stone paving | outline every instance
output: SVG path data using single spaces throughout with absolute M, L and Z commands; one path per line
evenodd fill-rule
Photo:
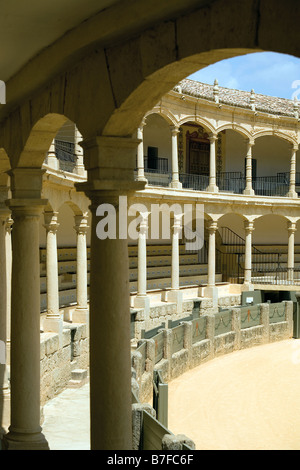
M 69 388 L 65 390 L 56 397 L 48 402 L 44 407 L 44 415 L 43 432 L 47 439 L 51 450 L 87 450 L 90 448 L 89 435 L 89 385 L 88 383 L 79 388 Z
M 195 440 L 197 450 L 280 450 L 300 450 L 300 340 L 292 339 L 235 352 L 215 359 L 189 371 L 169 384 L 169 429 L 176 434 L 183 433 Z M 44 419 L 43 430 L 52 450 L 89 450 L 89 383 L 79 388 L 66 390 L 44 406 Z

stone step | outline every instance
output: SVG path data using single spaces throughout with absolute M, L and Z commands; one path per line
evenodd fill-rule
M 192 276 L 188 276 L 180 277 L 180 286 L 198 285 L 207 284 L 207 275 L 194 275 Z M 159 279 L 147 279 L 147 290 L 166 289 L 171 287 L 171 278 L 163 278 Z M 132 293 L 137 291 L 137 281 L 130 281 L 130 292 Z M 216 282 L 222 282 L 222 274 L 216 274 Z

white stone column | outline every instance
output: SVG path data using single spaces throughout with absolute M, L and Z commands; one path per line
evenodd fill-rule
M 292 283 L 294 279 L 294 245 L 295 235 L 296 229 L 297 231 L 296 225 L 294 222 L 288 221 L 287 225 L 288 235 L 288 252 L 287 273 L 287 280 L 291 282 Z
M 88 173 L 88 182 L 76 185 L 79 191 L 84 191 L 91 201 L 90 209 L 92 216 L 91 239 L 90 280 L 90 390 L 91 450 L 132 450 L 132 437 L 130 333 L 130 305 L 128 243 L 127 237 L 119 238 L 119 196 L 127 196 L 144 188 L 145 183 L 134 181 L 134 170 L 136 166 L 136 152 L 138 140 L 129 138 L 100 136 L 82 143 L 84 149 L 85 163 Z M 117 238 L 98 239 L 96 228 L 101 219 L 96 214 L 97 208 L 103 204 L 109 204 L 111 213 L 116 215 Z
M 78 175 L 86 177 L 87 175 L 84 164 L 84 158 L 83 149 L 79 144 L 82 140 L 82 136 L 76 126 L 75 128 L 75 134 L 74 139 L 75 145 L 76 165 L 75 170 L 76 168 L 76 172 Z
M 172 249 L 171 272 L 171 290 L 166 292 L 163 298 L 164 300 L 169 301 L 175 302 L 177 305 L 177 313 L 182 313 L 182 307 L 183 295 L 180 289 L 180 258 L 179 243 L 182 231 L 182 220 L 183 214 L 174 214 L 174 218 L 172 230 Z
M 246 165 L 246 185 L 244 190 L 243 193 L 247 195 L 253 195 L 255 194 L 252 186 L 252 148 L 254 144 L 254 141 L 249 140 L 248 142 L 247 140 L 247 144 Z
M 6 268 L 7 276 L 6 274 L 7 282 L 7 319 L 8 317 L 7 324 L 7 363 L 10 364 L 10 347 L 11 327 L 11 323 L 10 319 L 11 315 L 11 286 L 12 264 L 12 246 L 11 235 L 13 223 L 13 220 L 10 216 L 6 221 L 5 227 L 6 231 L 5 239 L 6 249 Z
M 216 243 L 215 241 L 216 233 L 218 226 L 216 221 L 209 221 L 208 226 L 209 237 L 208 250 L 208 284 L 207 282 L 208 287 L 215 287 L 216 255 Z
M 144 308 L 147 314 L 149 310 L 150 304 L 150 300 L 147 294 L 147 245 L 148 223 L 148 218 L 149 212 L 145 213 L 141 213 L 142 220 L 140 224 L 140 227 L 138 239 L 138 272 L 137 291 L 137 295 L 134 301 L 134 307 Z
M 172 230 L 172 258 L 171 281 L 171 290 L 179 290 L 180 286 L 180 265 L 179 246 L 179 242 L 182 229 L 182 215 L 178 215 L 174 214 L 174 222 Z
M 205 296 L 212 298 L 214 307 L 218 306 L 218 292 L 215 281 L 216 275 L 216 232 L 218 227 L 218 223 L 214 220 L 210 220 L 207 225 L 208 235 L 209 233 L 208 248 L 208 264 L 207 283 L 207 287 L 204 288 L 203 292 Z
M 85 323 L 88 325 L 89 321 L 88 314 L 88 306 L 87 283 L 87 247 L 86 236 L 88 228 L 88 224 L 87 215 L 86 214 L 82 215 L 75 215 L 75 229 L 77 236 L 77 273 L 76 278 L 77 300 L 77 304 L 76 308 L 72 314 L 72 322 L 77 323 Z
M 47 292 L 46 296 L 47 300 L 47 313 L 43 325 L 44 331 L 58 333 L 61 347 L 62 345 L 63 319 L 63 314 L 59 308 L 59 294 L 58 271 L 57 246 L 57 232 L 59 225 L 57 221 L 58 216 L 58 212 L 45 212 L 44 217 L 46 232 L 46 265 L 47 287 Z
M 59 168 L 59 162 L 55 152 L 55 140 L 54 138 L 50 146 L 47 157 L 47 165 L 55 170 L 58 170 Z
M 8 379 L 7 374 L 7 366 L 8 362 L 7 353 L 7 339 L 8 325 L 10 321 L 8 309 L 8 302 L 9 282 L 7 266 L 8 261 L 7 258 L 6 235 L 6 225 L 10 214 L 6 207 L 3 207 L 0 211 L 0 258 L 1 262 L 0 277 L 0 296 L 1 300 L 0 305 L 0 380 L 0 440 L 7 431 L 7 427 L 9 424 L 9 402 L 10 396 Z
M 137 133 L 137 138 L 139 141 L 137 148 L 137 181 L 147 182 L 147 180 L 144 173 L 144 152 L 143 133 L 143 129 L 146 123 L 144 119 L 139 127 L 138 126 Z
M 244 278 L 244 284 L 251 286 L 252 282 L 252 233 L 254 230 L 254 221 L 250 221 L 246 220 L 244 224 L 245 234 L 245 257 Z
M 177 137 L 179 133 L 179 129 L 177 127 L 171 126 L 171 130 L 172 150 L 172 180 L 170 184 L 171 187 L 174 188 L 181 189 L 182 187 L 182 183 L 180 183 L 179 178 L 178 157 L 178 142 Z
M 289 197 L 293 198 L 297 198 L 298 196 L 297 192 L 296 191 L 296 155 L 298 148 L 299 147 L 295 145 L 291 147 L 291 151 L 290 170 L 290 178 L 289 191 L 287 195 Z
M 207 191 L 210 192 L 218 192 L 219 190 L 216 183 L 216 142 L 218 138 L 219 137 L 215 134 L 210 134 L 209 138 L 210 142 L 210 167 L 209 182 L 209 186 L 207 187 Z
M 41 213 L 47 201 L 40 199 L 42 184 L 42 177 L 43 171 L 39 169 L 25 169 L 21 168 L 10 171 L 12 198 L 7 203 L 12 212 L 14 223 L 12 238 L 13 257 L 12 264 L 11 336 L 11 367 L 10 371 L 11 395 L 11 423 L 8 434 L 4 438 L 4 446 L 8 449 L 31 450 L 48 449 L 48 445 L 40 427 L 40 268 L 39 245 L 39 221 Z

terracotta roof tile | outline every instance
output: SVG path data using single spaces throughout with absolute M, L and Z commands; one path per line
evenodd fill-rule
M 274 114 L 295 117 L 294 102 L 295 101 L 282 98 L 280 98 L 254 93 L 255 110 Z M 174 91 L 181 90 L 182 93 L 187 95 L 214 101 L 214 85 L 206 84 L 189 79 L 185 79 L 180 81 L 176 87 L 174 87 Z M 251 101 L 250 103 L 251 92 L 242 91 L 218 86 L 218 97 L 220 103 L 228 105 L 242 107 L 242 108 L 251 109 Z

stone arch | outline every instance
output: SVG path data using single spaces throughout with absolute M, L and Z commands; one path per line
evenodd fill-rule
M 44 116 L 36 122 L 30 130 L 27 137 L 24 140 L 24 146 L 19 141 L 19 147 L 16 152 L 12 152 L 13 157 L 12 167 L 23 167 L 27 168 L 32 167 L 38 168 L 41 167 L 52 141 L 58 131 L 68 119 L 64 116 L 55 113 L 51 113 Z
M 253 138 L 250 132 L 244 127 L 243 126 L 232 123 L 227 123 L 217 128 L 215 132 L 218 134 L 221 132 L 226 130 L 229 129 L 237 132 L 245 138 L 245 139 L 252 140 Z
M 146 120 L 148 116 L 155 114 L 157 114 L 159 115 L 167 121 L 170 126 L 178 127 L 179 125 L 177 120 L 171 111 L 168 111 L 170 110 L 159 107 L 154 107 L 154 108 L 146 113 L 144 117 L 144 120 Z
M 278 244 L 287 245 L 288 235 L 287 229 L 287 225 L 290 219 L 286 216 L 278 213 L 272 213 L 259 216 L 255 219 L 253 237 L 253 245 L 265 245 L 270 246 L 273 244 Z
M 21 74 L 29 73 L 51 53 L 52 63 L 47 65 L 47 71 L 44 75 L 44 89 L 41 83 L 35 88 L 43 91 L 36 93 L 32 84 L 27 96 L 33 97 L 15 113 L 30 116 L 30 110 L 34 112 L 37 120 L 46 113 L 53 112 L 67 115 L 82 128 L 81 133 L 88 137 L 95 135 L 118 136 L 129 136 L 133 134 L 147 111 L 157 104 L 160 98 L 183 78 L 204 67 L 224 59 L 253 52 L 273 51 L 300 56 L 300 50 L 296 18 L 299 7 L 296 1 L 290 0 L 291 4 L 289 8 L 273 0 L 262 2 L 251 0 L 244 2 L 218 0 L 192 10 L 175 14 L 172 20 L 158 21 L 156 26 L 147 28 L 126 40 L 117 38 L 113 45 L 99 46 L 95 52 L 97 30 L 93 28 L 93 39 L 89 45 L 87 35 L 82 38 L 89 53 L 83 58 L 68 48 L 59 52 L 60 43 L 65 41 L 65 37 L 58 41 L 53 48 L 42 53 L 28 65 L 8 86 L 8 90 L 13 89 L 18 97 L 16 83 L 25 77 Z M 56 63 L 54 48 L 59 55 L 60 66 Z M 276 32 L 280 28 L 283 32 L 282 37 L 278 40 Z M 80 40 L 75 45 L 80 52 Z M 80 37 L 80 26 L 76 34 Z M 64 62 L 61 54 L 65 54 Z M 239 21 L 242 14 L 243 22 Z M 81 27 L 86 29 L 85 23 Z
M 199 116 L 191 115 L 193 116 L 187 116 L 182 119 L 178 122 L 178 125 L 181 126 L 190 122 L 197 124 L 201 126 L 210 133 L 216 133 L 216 130 L 212 124 L 207 120 Z
M 269 136 L 277 137 L 287 142 L 292 145 L 297 145 L 297 140 L 298 139 L 294 138 L 288 134 L 277 130 L 264 130 L 253 134 L 253 139 L 256 140 L 259 138 Z

